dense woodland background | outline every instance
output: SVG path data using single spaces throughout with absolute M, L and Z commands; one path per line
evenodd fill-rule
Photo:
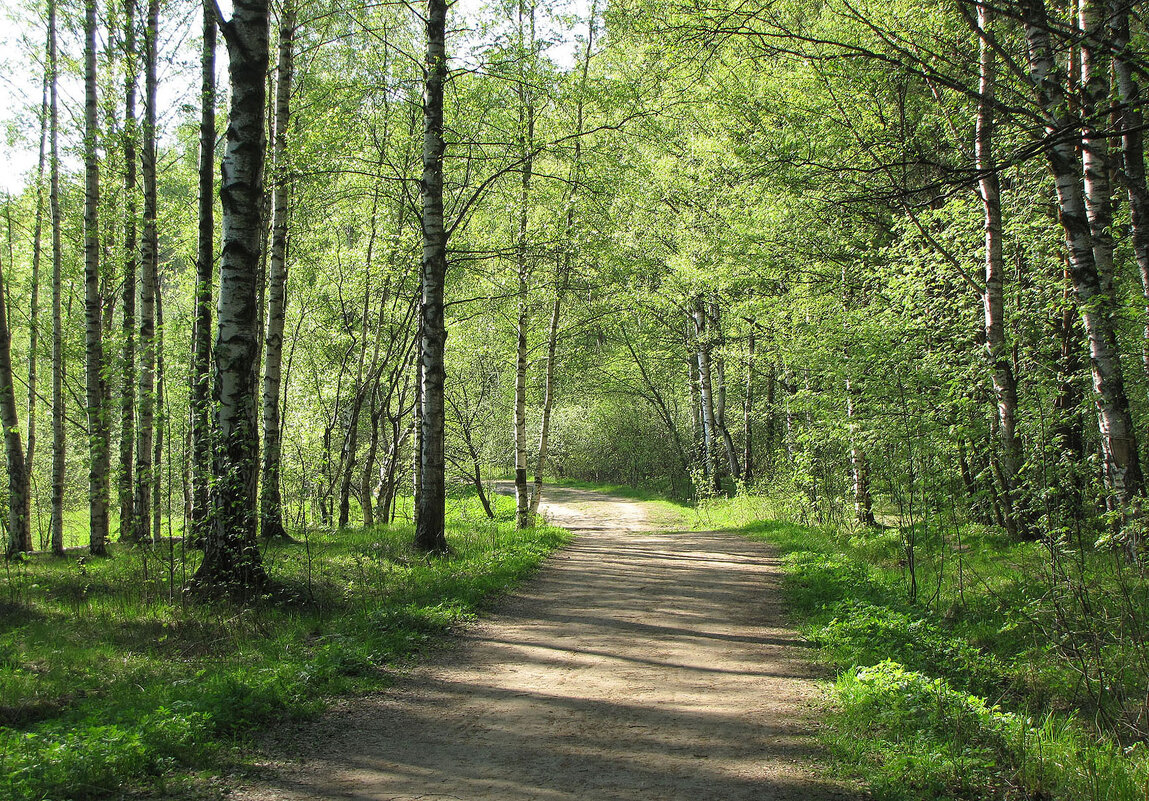
M 260 542 L 310 530 L 419 520 L 422 546 L 444 549 L 426 505 L 478 502 L 492 518 L 491 478 L 515 477 L 519 528 L 531 526 L 546 476 L 638 486 L 699 505 L 724 496 L 762 499 L 773 515 L 853 536 L 891 537 L 907 602 L 959 617 L 967 585 L 962 563 L 981 548 L 1024 546 L 1040 590 L 1026 613 L 1078 685 L 1062 699 L 1127 748 L 1149 734 L 1144 462 L 1149 453 L 1149 201 L 1143 132 L 1149 65 L 1144 5 L 1127 0 L 671 2 L 428 4 L 248 0 L 229 10 L 182 0 L 46 1 L 12 5 L 13 52 L 43 89 L 8 119 L 9 140 L 40 157 L 4 205 L 0 385 L 8 471 L 7 556 L 83 546 L 100 555 L 115 541 L 169 543 L 186 535 L 192 575 L 200 546 L 227 581 L 261 589 Z M 442 280 L 446 343 L 439 337 L 430 285 Z M 441 181 L 441 231 L 427 210 Z

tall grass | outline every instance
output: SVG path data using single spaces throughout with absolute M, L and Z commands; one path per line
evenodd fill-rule
M 858 529 L 790 523 L 787 500 L 743 495 L 707 500 L 694 509 L 696 526 L 732 529 L 770 542 L 783 553 L 790 609 L 808 637 L 818 644 L 820 657 L 837 670 L 824 736 L 840 758 L 841 769 L 866 781 L 878 799 L 994 798 L 1071 799 L 1142 801 L 1149 799 L 1149 755 L 1144 707 L 1149 680 L 1143 656 L 1149 616 L 1149 582 L 1122 554 L 1067 542 L 1017 543 L 993 530 L 945 519 L 904 527 Z

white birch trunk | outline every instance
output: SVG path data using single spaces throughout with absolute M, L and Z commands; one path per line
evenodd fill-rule
M 265 539 L 287 537 L 283 522 L 281 485 L 282 435 L 281 407 L 282 363 L 287 294 L 288 220 L 290 208 L 291 179 L 287 147 L 293 67 L 293 45 L 296 22 L 295 2 L 288 0 L 281 11 L 275 100 L 273 156 L 275 184 L 273 189 L 271 242 L 268 266 L 268 301 L 264 345 L 265 349 L 262 404 L 263 452 L 260 506 L 261 536 Z
M 1118 505 L 1128 509 L 1144 490 L 1136 439 L 1127 398 L 1109 296 L 1096 265 L 1090 223 L 1083 196 L 1081 171 L 1074 140 L 1064 132 L 1074 130 L 1076 124 L 1069 114 L 1064 78 L 1053 57 L 1044 0 L 1023 0 L 1021 6 L 1028 51 L 1029 65 L 1039 104 L 1044 112 L 1048 139 L 1046 154 L 1055 181 L 1062 227 L 1065 233 L 1075 294 L 1088 337 L 1091 367 L 1105 466 L 1106 481 Z
M 62 316 L 62 256 L 58 133 L 59 125 L 58 98 L 57 7 L 57 0 L 48 0 L 49 51 L 48 62 L 50 89 L 50 211 L 52 231 L 52 426 L 50 541 L 52 553 L 64 555 L 63 522 L 63 503 L 66 463 L 66 437 L 64 423 L 66 410 L 63 386 L 64 371 Z
M 140 265 L 139 310 L 139 378 L 134 505 L 134 516 L 130 537 L 140 542 L 148 538 L 152 522 L 152 485 L 154 481 L 154 429 L 156 345 L 155 338 L 155 298 L 158 274 L 158 240 L 157 221 L 158 207 L 156 161 L 157 152 L 156 107 L 158 90 L 157 75 L 158 0 L 148 0 L 144 45 L 145 79 L 145 110 L 142 128 L 142 173 L 144 198 L 143 229 Z
M 119 538 L 130 540 L 134 514 L 134 467 L 136 387 L 136 348 L 137 230 L 136 223 L 137 207 L 136 138 L 138 133 L 136 115 L 137 69 L 136 24 L 136 0 L 126 0 L 124 7 L 125 95 L 123 144 L 124 160 L 123 188 L 125 209 L 124 230 L 124 273 L 122 295 L 123 370 L 120 391 L 120 425 L 119 470 L 117 488 L 119 512 Z
M 267 0 L 236 0 L 232 19 L 220 25 L 228 47 L 231 102 L 220 190 L 223 222 L 219 301 L 214 356 L 213 398 L 216 410 L 216 437 L 213 465 L 214 509 L 209 533 L 204 542 L 204 557 L 193 581 L 204 593 L 226 593 L 250 598 L 267 580 L 256 543 L 257 425 L 257 390 L 254 372 L 258 354 L 257 280 L 261 256 L 263 199 L 265 79 L 269 60 L 268 42 L 269 12 Z

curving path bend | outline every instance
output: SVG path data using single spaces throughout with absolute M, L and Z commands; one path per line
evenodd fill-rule
M 491 615 L 462 633 L 459 644 L 426 660 L 383 693 L 338 702 L 320 720 L 273 734 L 263 742 L 261 778 L 229 793 L 237 801 L 285 801 L 299 799 L 461 799 L 465 801 L 746 801 L 854 799 L 860 792 L 820 777 L 814 771 L 818 758 L 811 707 L 818 693 L 802 640 L 784 623 L 777 560 L 760 544 L 726 534 L 671 531 L 651 520 L 643 504 L 584 490 L 546 488 L 544 512 L 552 522 L 574 530 L 578 537 Z

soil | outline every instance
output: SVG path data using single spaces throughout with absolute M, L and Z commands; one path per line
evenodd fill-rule
M 807 801 L 862 798 L 861 792 L 820 775 L 815 719 L 820 696 L 807 645 L 787 624 L 781 605 L 779 561 L 766 546 L 733 535 L 677 531 L 652 519 L 644 504 L 585 490 L 546 488 L 543 512 L 551 521 L 577 533 L 575 540 L 481 622 L 466 628 L 452 646 L 429 656 L 384 692 L 338 701 L 318 720 L 273 732 L 259 744 L 259 770 L 228 795 L 235 801 L 285 801 L 289 799 L 463 799 L 467 801 L 657 800 L 666 801 L 801 799 Z

